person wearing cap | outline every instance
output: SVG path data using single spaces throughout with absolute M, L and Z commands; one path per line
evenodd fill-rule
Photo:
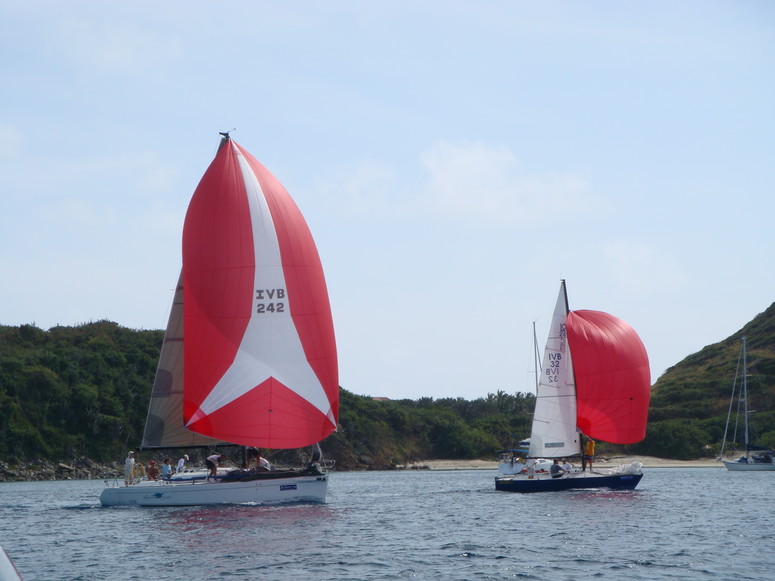
M 135 465 L 134 453 L 133 451 L 129 451 L 125 461 L 125 485 L 128 486 L 134 482 L 134 463 Z
M 179 460 L 177 464 L 177 468 L 176 473 L 180 473 L 184 472 L 185 468 L 185 463 L 190 460 L 188 455 L 183 455 Z
M 154 460 L 149 460 L 149 466 L 147 471 L 147 475 L 150 480 L 157 480 L 160 472 L 159 469 Z

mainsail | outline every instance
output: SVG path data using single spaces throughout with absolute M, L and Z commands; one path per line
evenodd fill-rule
M 183 291 L 181 274 L 176 287 L 152 391 L 141 448 L 185 448 L 218 444 L 219 441 L 185 429 L 183 421 Z

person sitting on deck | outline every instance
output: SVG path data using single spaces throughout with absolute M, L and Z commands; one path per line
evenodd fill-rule
M 565 470 L 559 465 L 559 460 L 555 458 L 552 465 L 550 469 L 550 473 L 552 478 L 560 478 L 565 474 Z
M 261 449 L 253 447 L 247 448 L 247 454 L 248 458 L 247 467 L 250 468 L 251 463 L 251 459 L 255 459 L 256 466 L 256 470 L 261 471 L 271 471 L 272 469 L 271 465 L 268 460 L 264 458 L 261 454 Z
M 162 479 L 165 480 L 169 479 L 171 476 L 173 471 L 172 467 L 170 463 L 170 458 L 165 458 L 162 468 Z
M 147 475 L 150 480 L 157 480 L 159 475 L 159 469 L 154 460 L 149 460 L 149 466 L 147 471 Z
M 257 469 L 271 471 L 272 469 L 270 462 L 259 453 L 257 457 Z

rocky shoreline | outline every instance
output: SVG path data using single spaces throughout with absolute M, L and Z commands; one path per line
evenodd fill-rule
M 62 462 L 45 460 L 11 463 L 0 460 L 0 483 L 6 482 L 69 480 L 114 479 L 124 479 L 123 462 L 99 463 L 85 457 Z M 336 466 L 333 471 L 395 470 L 426 470 L 431 469 L 427 464 L 421 463 L 404 466 L 391 465 L 387 466 L 380 466 L 369 463 L 360 463 L 353 467 Z
M 11 463 L 0 460 L 0 483 L 7 482 L 46 481 L 61 480 L 124 479 L 124 462 L 99 463 L 85 457 L 62 462 L 43 460 Z M 338 471 L 389 470 L 398 470 L 409 469 L 413 470 L 430 469 L 429 465 L 419 464 L 403 466 L 379 466 L 371 464 L 359 464 L 354 468 L 338 466 Z
M 55 462 L 44 460 L 11 464 L 0 460 L 0 482 L 13 482 L 59 480 L 111 479 L 123 478 L 123 463 L 98 463 L 88 458 L 81 458 L 63 462 Z M 385 467 L 368 466 L 372 470 L 496 470 L 498 465 L 497 461 L 483 460 L 445 460 L 425 460 L 410 464 Z M 637 457 L 645 468 L 697 468 L 720 467 L 721 465 L 713 459 L 675 460 L 650 457 Z M 595 465 L 602 467 L 611 467 L 623 462 L 622 458 L 600 458 Z M 634 458 L 627 458 L 628 462 Z
M 87 458 L 80 458 L 65 462 L 53 462 L 46 460 L 40 460 L 10 464 L 0 460 L 0 482 L 48 481 L 55 480 L 113 479 L 114 478 L 123 477 L 123 468 L 118 463 L 106 464 L 100 464 Z

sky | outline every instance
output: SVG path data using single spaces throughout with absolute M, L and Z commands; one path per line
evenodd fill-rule
M 534 392 L 533 328 L 543 344 L 561 279 L 566 279 L 571 309 L 601 309 L 627 321 L 640 334 L 651 359 L 652 381 L 683 358 L 734 333 L 775 301 L 772 222 L 775 208 L 775 3 L 767 1 L 515 1 L 273 2 L 264 1 L 4 2 L 0 7 L 0 325 L 74 325 L 105 319 L 136 329 L 164 329 L 180 265 L 182 225 L 188 201 L 216 151 L 220 131 L 228 131 L 284 184 L 303 212 L 318 245 L 329 289 L 338 344 L 341 386 L 355 394 L 397 398 L 485 397 L 489 392 Z

